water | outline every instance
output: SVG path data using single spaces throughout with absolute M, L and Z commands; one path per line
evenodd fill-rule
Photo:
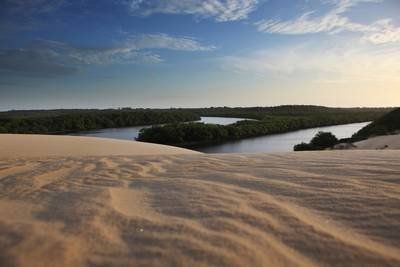
M 362 123 L 357 123 L 341 125 L 306 129 L 287 133 L 264 136 L 225 143 L 223 144 L 206 147 L 195 149 L 205 153 L 246 153 L 269 152 L 288 152 L 293 151 L 294 145 L 304 142 L 309 142 L 319 131 L 332 132 L 338 139 L 351 137 L 351 136 L 370 122 L 366 122 Z
M 150 127 L 152 126 L 135 126 L 135 127 L 113 128 L 104 129 L 88 131 L 84 131 L 76 133 L 72 133 L 71 135 L 78 136 L 88 136 L 92 137 L 109 138 L 113 139 L 130 140 L 135 140 L 136 137 L 138 137 L 139 131 L 144 128 Z
M 148 125 L 146 126 L 125 127 L 123 128 L 112 128 L 96 130 L 88 131 L 84 131 L 76 133 L 72 133 L 71 135 L 78 136 L 88 136 L 93 137 L 108 138 L 126 140 L 134 140 L 138 137 L 140 129 L 146 128 L 153 127 Z M 199 122 L 214 124 L 226 125 L 234 123 L 245 119 L 240 118 L 212 117 L 201 117 L 201 119 Z
M 325 127 L 313 128 L 286 133 L 245 139 L 207 147 L 200 148 L 196 148 L 196 150 L 207 153 L 245 153 L 268 152 L 286 152 L 293 151 L 293 146 L 302 142 L 309 142 L 315 135 L 319 131 L 332 132 L 338 139 L 350 137 L 356 132 L 368 124 L 368 122 L 363 123 L 358 123 Z M 135 126 L 137 127 L 116 128 L 96 130 L 76 133 L 71 135 L 96 137 L 128 140 L 134 140 L 138 135 L 141 129 L 150 127 L 152 126 Z M 224 125 L 234 123 L 244 119 L 238 118 L 214 117 L 202 117 L 200 122 Z
M 238 118 L 237 118 L 219 117 L 201 117 L 200 123 L 201 122 L 211 124 L 227 125 L 232 124 L 238 121 L 244 120 L 246 119 Z

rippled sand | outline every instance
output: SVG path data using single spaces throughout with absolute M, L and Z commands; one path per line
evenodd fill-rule
M 334 151 L 330 152 L 293 153 L 277 155 L 258 154 L 135 156 L 55 157 L 0 159 L 0 266 L 400 266 L 400 151 Z

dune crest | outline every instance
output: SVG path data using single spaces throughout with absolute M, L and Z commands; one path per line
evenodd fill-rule
M 400 236 L 399 213 L 400 191 L 398 180 L 400 176 L 400 151 L 355 151 L 310 152 L 269 155 L 265 154 L 241 155 L 198 155 L 63 157 L 0 160 L 0 264 L 7 266 L 99 266 L 312 266 L 400 266 Z M 23 169 L 14 167 L 26 165 Z
M 176 147 L 131 141 L 101 138 L 70 136 L 44 135 L 14 134 L 0 134 L 0 158 L 17 158 L 22 157 L 26 158 L 37 157 L 60 156 L 97 156 L 128 155 L 144 155 L 199 154 L 201 153 L 190 150 Z

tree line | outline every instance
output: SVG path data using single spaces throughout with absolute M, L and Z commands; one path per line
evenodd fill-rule
M 310 116 L 323 116 L 323 117 L 331 115 L 340 116 L 355 116 L 359 117 L 363 116 L 369 120 L 373 120 L 392 110 L 392 108 L 333 108 L 321 106 L 307 105 L 281 105 L 283 106 L 265 107 L 222 107 L 198 108 L 184 109 L 186 110 L 200 115 L 201 116 L 210 116 L 233 117 L 262 120 L 271 116 L 307 117 Z M 354 119 L 350 118 L 348 119 L 352 120 Z
M 114 128 L 158 124 L 183 122 L 200 120 L 200 118 L 196 113 L 179 110 L 148 110 L 123 109 L 119 110 L 74 110 L 64 111 L 66 110 L 41 111 L 9 112 L 7 117 L 4 113 L 0 115 L 0 133 L 23 133 L 46 134 L 59 134 L 107 128 Z

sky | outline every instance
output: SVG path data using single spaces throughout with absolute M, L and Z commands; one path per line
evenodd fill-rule
M 0 110 L 21 109 L 148 107 L 271 106 L 289 104 L 308 104 L 345 107 L 368 106 L 400 106 L 400 0 L 29 0 L 0 0 Z

